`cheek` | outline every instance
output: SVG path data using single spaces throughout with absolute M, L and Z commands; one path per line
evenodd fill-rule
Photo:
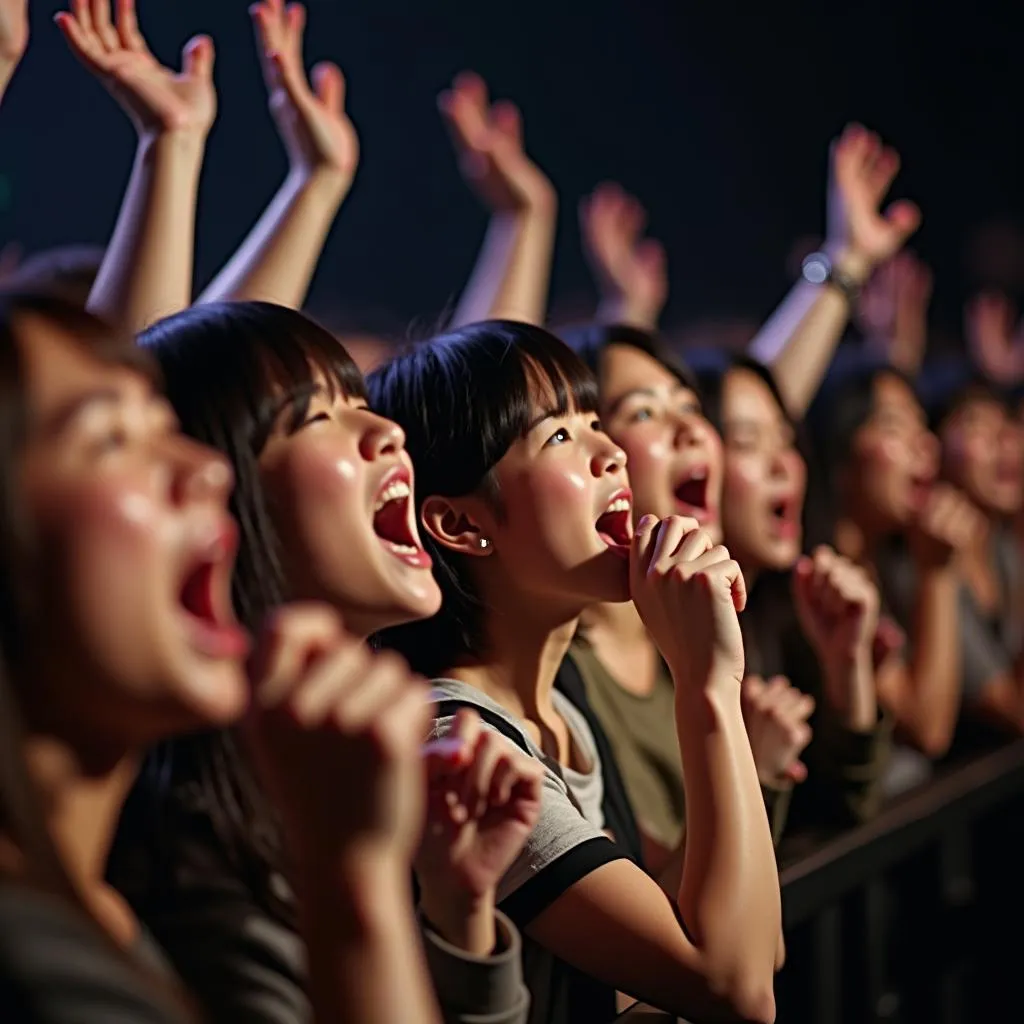
M 506 526 L 531 550 L 558 548 L 577 539 L 584 521 L 593 519 L 595 498 L 592 479 L 588 473 L 565 466 L 557 467 L 537 467 L 499 481 L 505 512 Z
M 726 454 L 724 461 L 723 488 L 723 498 L 729 504 L 747 502 L 760 496 L 764 489 L 764 474 L 758 460 L 748 456 L 736 454 Z
M 646 495 L 650 495 L 667 486 L 667 468 L 674 455 L 669 440 L 655 432 L 634 428 L 612 434 L 614 440 L 627 455 L 627 470 L 631 487 L 636 495 L 638 506 L 642 504 Z

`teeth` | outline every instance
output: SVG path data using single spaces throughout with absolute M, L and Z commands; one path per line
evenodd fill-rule
M 707 476 L 707 468 L 699 468 L 690 473 L 686 479 L 693 481 L 698 481 L 705 480 Z
M 628 500 L 629 499 L 621 498 L 612 502 L 608 507 L 605 514 L 620 511 L 629 511 L 631 506 Z
M 391 550 L 399 554 L 407 554 L 414 555 L 419 553 L 419 549 L 414 546 L 399 544 L 392 542 L 387 542 Z
M 390 484 L 378 497 L 374 508 L 374 512 L 378 512 L 387 504 L 393 501 L 409 498 L 411 492 L 408 484 L 404 481 L 398 480 Z

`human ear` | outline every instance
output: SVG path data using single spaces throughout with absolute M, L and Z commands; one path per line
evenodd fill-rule
M 477 522 L 458 504 L 457 500 L 431 495 L 423 503 L 421 518 L 423 529 L 438 543 L 449 550 L 464 554 L 478 556 L 490 554 L 493 549 L 491 542 Z

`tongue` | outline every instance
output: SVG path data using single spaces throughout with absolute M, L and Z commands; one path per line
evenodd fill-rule
M 190 574 L 186 581 L 181 594 L 181 603 L 189 613 L 197 618 L 210 622 L 214 621 L 215 617 L 212 588 L 213 566 L 210 562 L 200 566 Z
M 596 522 L 595 527 L 598 533 L 608 538 L 614 545 L 627 546 L 631 543 L 628 528 L 628 521 L 629 511 L 617 511 L 604 513 Z
M 692 479 L 684 482 L 676 489 L 676 496 L 681 502 L 695 508 L 704 508 L 706 503 L 706 491 L 707 481 L 703 479 Z
M 374 515 L 373 526 L 375 532 L 381 539 L 394 544 L 408 546 L 417 546 L 408 526 L 406 504 L 405 500 L 395 500 L 387 503 Z

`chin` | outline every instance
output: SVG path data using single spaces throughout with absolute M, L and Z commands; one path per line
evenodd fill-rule
M 240 665 L 226 663 L 218 666 L 197 666 L 190 671 L 187 684 L 182 690 L 187 715 L 192 719 L 191 728 L 199 729 L 226 727 L 240 719 L 249 706 L 249 685 Z

